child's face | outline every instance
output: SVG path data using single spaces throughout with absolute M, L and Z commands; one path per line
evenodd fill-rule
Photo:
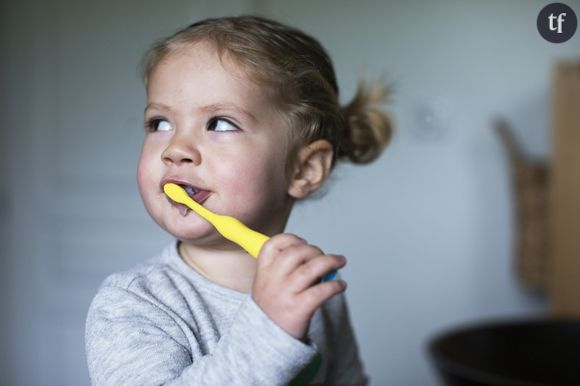
M 163 192 L 162 185 L 169 180 L 204 190 L 194 197 L 211 211 L 236 217 L 250 227 L 268 234 L 282 232 L 292 205 L 292 198 L 287 194 L 288 184 L 285 174 L 288 149 L 288 128 L 268 97 L 226 56 L 221 62 L 212 46 L 206 43 L 199 43 L 192 47 L 170 54 L 159 63 L 150 76 L 147 85 L 148 105 L 145 111 L 145 122 L 149 124 L 138 167 L 138 184 L 146 209 L 159 225 L 180 240 L 194 242 L 201 245 L 221 243 L 222 239 L 209 223 L 190 210 L 184 215 L 183 209 L 170 202 Z

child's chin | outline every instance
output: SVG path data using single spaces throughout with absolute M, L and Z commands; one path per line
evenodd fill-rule
M 194 242 L 206 239 L 212 236 L 216 232 L 210 224 L 197 223 L 193 224 L 182 225 L 176 224 L 171 224 L 164 229 L 177 239 L 184 241 L 190 241 Z

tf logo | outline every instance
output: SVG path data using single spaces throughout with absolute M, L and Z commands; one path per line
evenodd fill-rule
M 570 7 L 562 3 L 551 3 L 543 8 L 540 12 L 537 19 L 537 27 L 541 36 L 546 40 L 553 43 L 562 43 L 570 39 L 574 34 L 577 28 L 577 20 L 576 15 Z

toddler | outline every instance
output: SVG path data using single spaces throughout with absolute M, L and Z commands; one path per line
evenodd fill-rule
M 320 277 L 346 265 L 344 256 L 325 253 L 296 235 L 283 232 L 295 201 L 307 198 L 322 186 L 338 159 L 364 164 L 376 158 L 390 139 L 390 119 L 377 107 L 386 95 L 384 87 L 360 88 L 354 100 L 344 108 L 339 105 L 336 79 L 330 58 L 315 39 L 297 30 L 260 17 L 246 16 L 203 20 L 188 27 L 153 46 L 144 57 L 144 79 L 146 87 L 145 136 L 137 174 L 140 193 L 146 209 L 159 226 L 176 238 L 156 257 L 128 271 L 108 276 L 90 306 L 86 327 L 86 350 L 91 382 L 95 385 L 345 385 L 363 385 L 368 382 L 360 361 L 343 294 L 347 284 L 341 279 L 321 283 Z M 209 223 L 183 205 L 175 203 L 163 193 L 163 185 L 170 182 L 183 186 L 193 199 L 214 212 L 235 217 L 254 230 L 270 236 L 256 259 L 222 236 Z

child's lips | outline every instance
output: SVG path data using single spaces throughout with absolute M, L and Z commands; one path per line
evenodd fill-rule
M 208 199 L 212 192 L 204 189 L 199 188 L 182 180 L 178 179 L 171 178 L 167 178 L 162 180 L 160 188 L 163 193 L 164 184 L 171 183 L 176 184 L 182 187 L 191 198 L 195 201 L 201 205 Z M 191 209 L 185 205 L 178 203 L 174 201 L 168 196 L 164 194 L 166 198 L 171 205 L 176 208 L 183 217 L 187 216 Z
M 193 200 L 200 204 L 206 201 L 211 194 L 211 191 L 200 188 L 189 183 L 185 181 L 177 179 L 172 179 L 168 178 L 163 180 L 160 187 L 162 192 L 165 184 L 169 183 L 173 183 L 178 185 L 182 187 Z M 166 196 L 166 197 L 171 203 L 175 205 L 184 207 L 186 205 L 179 204 L 175 202 Z
M 191 195 L 192 199 L 201 205 L 208 199 L 211 194 L 211 192 L 207 191 L 200 191 L 193 196 L 192 197 Z M 174 201 L 172 199 L 167 196 L 166 195 L 166 199 L 174 206 L 180 208 L 189 208 L 185 205 Z
M 187 216 L 191 210 L 190 208 L 183 204 L 177 203 L 167 196 L 166 197 L 166 198 L 171 205 L 176 208 L 183 217 Z M 198 191 L 192 198 L 201 205 L 208 199 L 211 193 L 212 192 L 206 191 Z

